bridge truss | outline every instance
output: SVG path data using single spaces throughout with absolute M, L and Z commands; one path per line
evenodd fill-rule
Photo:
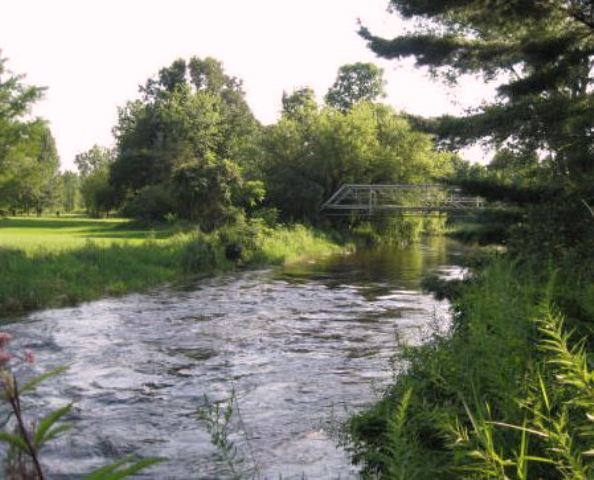
M 397 213 L 408 215 L 421 215 L 447 213 L 461 215 L 472 214 L 484 207 L 484 200 L 479 197 L 463 196 L 458 189 L 435 184 L 421 185 L 409 185 L 405 184 L 387 185 L 380 184 L 372 185 L 346 184 L 341 187 L 321 207 L 321 212 L 330 215 L 371 215 Z

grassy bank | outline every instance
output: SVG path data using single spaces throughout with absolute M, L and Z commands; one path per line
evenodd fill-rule
M 415 479 L 586 479 L 594 475 L 594 373 L 591 368 L 594 310 L 594 284 L 587 264 L 571 269 L 537 270 L 503 259 L 495 259 L 460 290 L 454 301 L 455 313 L 453 330 L 449 336 L 435 339 L 420 348 L 404 348 L 398 354 L 408 367 L 374 407 L 352 418 L 348 427 L 354 459 L 363 466 L 366 478 Z
M 139 228 L 124 219 L 96 220 L 74 217 L 58 219 L 28 218 L 5 219 L 0 224 L 0 313 L 9 314 L 47 307 L 65 306 L 110 295 L 119 295 L 134 291 L 139 291 L 191 275 L 205 275 L 237 267 L 261 264 L 279 264 L 341 251 L 341 247 L 320 232 L 300 226 L 270 228 L 256 222 L 229 227 L 207 234 L 192 229 L 176 230 L 170 227 L 150 230 Z

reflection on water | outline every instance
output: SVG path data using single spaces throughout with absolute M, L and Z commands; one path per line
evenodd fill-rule
M 324 433 L 329 417 L 345 418 L 346 414 L 369 405 L 376 397 L 376 392 L 391 379 L 390 359 L 396 347 L 396 335 L 410 342 L 419 342 L 435 326 L 444 329 L 448 326 L 447 305 L 419 292 L 419 279 L 429 271 L 451 275 L 461 270 L 455 266 L 463 251 L 443 239 L 432 239 L 421 245 L 398 250 L 386 249 L 329 258 L 276 270 L 249 271 L 200 282 L 191 288 L 158 290 L 148 294 L 92 302 L 78 307 L 38 313 L 8 327 L 19 343 L 35 349 L 38 355 L 37 369 L 69 364 L 69 372 L 41 387 L 36 403 L 39 408 L 52 408 L 74 400 L 76 433 L 54 443 L 43 456 L 54 478 L 76 478 L 90 469 L 126 454 L 167 457 L 170 461 L 152 469 L 144 478 L 222 478 L 222 469 L 203 425 L 196 419 L 196 410 L 204 403 L 204 394 L 217 401 L 227 398 L 233 384 L 236 390 L 247 437 L 265 478 L 353 478 L 357 476 L 346 454 Z M 240 449 L 245 448 L 246 436 L 237 429 L 233 437 Z

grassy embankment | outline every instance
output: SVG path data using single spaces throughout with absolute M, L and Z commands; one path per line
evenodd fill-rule
M 529 264 L 502 258 L 493 258 L 477 272 L 475 278 L 454 291 L 454 329 L 448 337 L 438 338 L 419 348 L 404 348 L 400 354 L 407 368 L 374 407 L 352 418 L 348 426 L 354 458 L 363 465 L 367 476 L 395 479 L 586 479 L 594 476 L 594 373 L 591 354 L 594 350 L 594 276 L 590 253 L 584 250 L 585 255 L 569 257 L 554 268 L 536 269 Z
M 191 275 L 212 273 L 233 268 L 238 265 L 279 264 L 341 251 L 340 247 L 323 234 L 301 226 L 269 228 L 256 223 L 224 228 L 216 232 L 206 234 L 187 228 L 164 227 L 155 229 L 143 229 L 124 219 L 112 219 L 100 220 L 74 216 L 57 218 L 16 217 L 0 220 L 0 314 L 11 314 L 39 308 L 63 306 L 107 296 L 141 290 Z M 232 243 L 241 258 L 235 261 L 226 259 L 225 248 Z

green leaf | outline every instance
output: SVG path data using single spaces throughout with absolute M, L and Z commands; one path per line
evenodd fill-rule
M 130 458 L 125 458 L 112 464 L 102 467 L 85 477 L 84 480 L 117 480 L 131 476 L 155 464 L 163 462 L 165 459 L 153 458 L 142 459 L 137 461 Z
M 45 436 L 43 440 L 44 443 L 71 429 L 72 425 L 69 423 L 64 423 L 62 424 L 57 426 L 49 430 Z
M 5 432 L 0 432 L 0 441 L 7 443 L 12 446 L 20 450 L 26 452 L 30 452 L 27 445 L 23 438 L 17 435 L 12 434 Z
M 108 475 L 111 474 L 121 466 L 125 464 L 129 460 L 123 459 L 118 461 L 111 464 L 107 465 L 100 468 L 90 474 L 83 479 L 86 480 L 102 480 L 108 478 Z
M 29 391 L 33 391 L 39 384 L 47 379 L 58 375 L 68 370 L 69 366 L 63 366 L 52 370 L 33 378 L 20 387 L 19 391 L 21 394 L 25 393 Z
M 50 428 L 57 422 L 65 415 L 71 411 L 72 403 L 54 411 L 47 415 L 39 424 L 34 434 L 33 438 L 33 442 L 36 447 L 38 447 L 45 441 L 49 439 L 48 436 Z M 57 435 L 58 432 L 53 434 L 53 436 Z

